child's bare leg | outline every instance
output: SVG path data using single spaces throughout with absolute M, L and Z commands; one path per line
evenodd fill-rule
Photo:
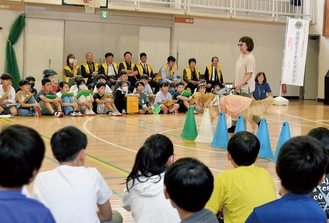
M 4 110 L 4 108 L 0 106 L 0 115 Z
M 62 108 L 60 103 L 58 102 L 53 102 L 53 104 L 56 108 L 58 112 L 62 112 Z
M 164 113 L 170 109 L 166 106 L 164 105 L 163 105 L 162 104 L 161 109 Z
M 109 102 L 107 102 L 106 101 L 105 106 L 111 111 L 115 110 L 112 105 L 114 105 Z
M 117 109 L 114 103 L 115 102 L 110 102 L 111 105 L 114 110 L 117 111 Z
M 54 114 L 54 110 L 51 103 L 49 102 L 41 102 L 43 103 L 43 107 L 44 107 L 51 113 L 49 114 Z
M 180 105 L 179 104 L 175 104 L 171 106 L 169 110 L 169 112 L 173 112 L 177 110 L 178 110 Z
M 12 106 L 12 108 L 11 106 L 9 110 L 11 115 L 16 116 L 17 114 L 17 110 L 15 106 Z

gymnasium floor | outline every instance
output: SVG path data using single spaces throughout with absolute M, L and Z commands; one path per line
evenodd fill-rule
M 185 140 L 180 138 L 184 123 L 186 114 L 180 113 L 181 114 L 155 115 L 128 115 L 121 117 L 115 117 L 106 115 L 102 115 L 91 117 L 71 117 L 57 118 L 44 116 L 40 118 L 32 117 L 25 117 L 3 118 L 0 122 L 1 127 L 8 125 L 17 124 L 27 125 L 37 130 L 42 136 L 47 146 L 46 154 L 41 171 L 52 169 L 58 165 L 52 156 L 49 144 L 50 138 L 55 131 L 64 126 L 73 125 L 82 130 L 87 136 L 89 141 L 87 149 L 87 156 L 85 165 L 89 167 L 96 167 L 101 173 L 115 194 L 111 198 L 112 207 L 122 213 L 125 222 L 131 222 L 132 220 L 130 213 L 121 208 L 121 200 L 124 188 L 125 179 L 132 167 L 136 153 L 146 138 L 152 134 L 159 133 L 165 134 L 173 141 L 175 149 L 175 159 L 189 156 L 198 158 L 206 164 L 212 171 L 215 175 L 224 170 L 233 168 L 226 158 L 226 151 L 222 149 L 213 148 L 208 144 Z M 329 107 L 320 102 L 313 101 L 291 100 L 289 106 L 272 106 L 268 111 L 266 116 L 269 132 L 272 151 L 275 151 L 283 122 L 287 121 L 290 126 L 291 137 L 306 134 L 313 128 L 321 126 L 325 127 L 329 127 Z M 272 175 L 277 187 L 277 192 L 279 189 L 279 181 L 275 173 L 275 164 L 267 160 L 259 159 L 255 164 L 266 168 Z M 195 115 L 198 128 L 201 122 L 202 114 Z M 217 119 L 213 123 L 214 130 L 217 123 Z M 31 191 L 31 185 L 27 188 Z

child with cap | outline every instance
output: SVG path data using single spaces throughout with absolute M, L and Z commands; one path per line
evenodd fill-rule
M 57 75 L 57 72 L 51 69 L 46 69 L 43 71 L 44 77 L 45 78 L 47 78 L 51 80 L 52 86 L 52 92 L 55 93 L 58 91 L 58 87 L 55 83 L 55 79 L 54 76 Z

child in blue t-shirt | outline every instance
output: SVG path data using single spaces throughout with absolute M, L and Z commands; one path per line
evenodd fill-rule
M 255 80 L 255 90 L 253 93 L 253 98 L 256 100 L 260 100 L 264 99 L 269 96 L 272 96 L 272 92 L 270 87 L 268 83 L 267 82 L 266 76 L 264 72 L 260 72 L 256 75 Z

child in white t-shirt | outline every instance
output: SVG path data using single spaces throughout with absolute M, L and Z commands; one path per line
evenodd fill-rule
M 47 206 L 51 211 L 55 218 L 56 222 L 69 222 L 71 223 L 109 221 L 112 223 L 122 223 L 122 217 L 120 213 L 112 210 L 109 198 L 113 193 L 102 176 L 96 168 L 86 168 L 84 165 L 86 155 L 87 139 L 85 134 L 74 126 L 69 126 L 59 130 L 52 135 L 51 142 L 51 146 L 53 154 L 60 164 L 57 168 L 39 174 L 35 181 L 33 191 L 33 197 Z M 97 204 L 98 211 L 95 209 Z

